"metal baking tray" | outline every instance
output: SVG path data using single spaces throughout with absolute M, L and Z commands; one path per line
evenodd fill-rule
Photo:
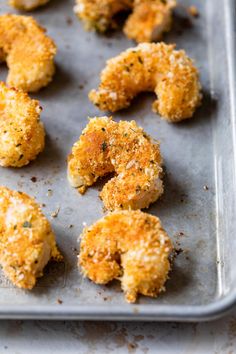
M 236 242 L 235 194 L 236 190 L 235 166 L 236 162 L 235 147 L 236 140 L 235 113 L 235 25 L 233 21 L 236 6 L 234 0 L 179 1 L 180 5 L 175 15 L 173 30 L 165 36 L 165 41 L 177 43 L 177 48 L 184 48 L 191 57 L 195 59 L 200 70 L 204 93 L 203 105 L 199 108 L 193 119 L 179 124 L 168 124 L 151 111 L 151 104 L 154 98 L 152 94 L 140 95 L 129 108 L 114 115 L 115 119 L 134 119 L 152 136 L 160 140 L 165 166 L 165 195 L 147 211 L 159 216 L 179 251 L 170 279 L 167 284 L 167 291 L 156 299 L 141 297 L 136 305 L 130 305 L 125 302 L 119 283 L 115 282 L 108 286 L 98 286 L 81 276 L 77 269 L 77 239 L 85 223 L 90 224 L 103 215 L 102 203 L 97 196 L 102 184 L 90 188 L 83 197 L 68 185 L 66 174 L 66 158 L 74 142 L 79 138 L 82 128 L 86 126 L 88 116 L 103 115 L 89 102 L 87 95 L 90 89 L 96 87 L 99 81 L 99 74 L 107 59 L 134 45 L 119 30 L 106 36 L 84 31 L 81 24 L 72 13 L 74 0 L 51 0 L 48 5 L 32 13 L 39 22 L 48 29 L 48 33 L 54 38 L 58 46 L 57 71 L 52 84 L 33 96 L 41 101 L 43 108 L 42 117 L 47 133 L 46 149 L 35 162 L 21 169 L 0 169 L 0 183 L 14 189 L 25 191 L 46 205 L 43 209 L 50 220 L 56 233 L 59 246 L 65 258 L 65 264 L 49 264 L 44 277 L 39 280 L 35 289 L 30 292 L 14 288 L 0 272 L 0 318 L 61 319 L 163 320 L 186 321 L 214 319 L 230 309 L 236 303 L 236 266 L 235 262 Z M 184 8 L 195 4 L 201 15 L 197 18 L 187 18 Z M 0 6 L 0 13 L 15 12 L 3 1 Z M 0 79 L 5 80 L 7 69 L 3 64 L 0 74 Z M 60 207 L 57 219 L 49 216 Z

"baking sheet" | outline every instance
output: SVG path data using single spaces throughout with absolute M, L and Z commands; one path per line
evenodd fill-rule
M 90 224 L 103 215 L 103 205 L 98 196 L 102 181 L 90 189 L 82 196 L 69 186 L 66 176 L 66 157 L 86 124 L 88 116 L 104 115 L 89 102 L 87 95 L 90 89 L 97 87 L 99 80 L 99 74 L 107 59 L 134 45 L 119 30 L 105 37 L 85 30 L 72 12 L 74 2 L 70 0 L 51 0 L 48 5 L 31 13 L 48 31 L 58 46 L 57 71 L 53 81 L 49 86 L 33 96 L 40 100 L 43 110 L 41 117 L 47 132 L 46 149 L 32 164 L 20 169 L 0 169 L 0 183 L 14 189 L 21 190 L 35 197 L 39 203 L 45 203 L 43 210 L 49 219 L 57 236 L 58 244 L 65 258 L 65 264 L 49 264 L 45 275 L 31 292 L 16 289 L 0 273 L 0 318 L 82 318 L 86 319 L 199 320 L 217 316 L 235 301 L 233 252 L 235 228 L 233 219 L 234 203 L 233 192 L 235 187 L 234 122 L 233 51 L 232 31 L 233 1 L 214 1 L 182 0 L 176 13 L 173 31 L 164 37 L 167 43 L 177 42 L 177 48 L 183 48 L 194 59 L 200 70 L 204 93 L 203 105 L 199 108 L 193 119 L 176 125 L 167 123 L 151 112 L 152 94 L 142 94 L 136 98 L 130 108 L 113 115 L 115 119 L 133 119 L 155 138 L 160 140 L 165 168 L 165 195 L 147 211 L 160 217 L 166 230 L 180 251 L 167 286 L 167 291 L 156 299 L 141 297 L 136 305 L 126 304 L 118 282 L 105 286 L 98 286 L 81 277 L 77 269 L 77 239 L 85 223 Z M 197 18 L 188 17 L 184 8 L 195 4 L 201 15 Z M 0 5 L 0 13 L 16 12 L 5 3 Z M 0 79 L 5 80 L 7 70 L 3 64 L 0 73 Z M 57 219 L 49 216 L 59 208 Z

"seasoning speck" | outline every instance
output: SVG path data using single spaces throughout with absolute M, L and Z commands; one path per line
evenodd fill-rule
M 51 213 L 51 217 L 56 218 L 58 216 L 60 209 L 60 207 L 58 207 L 55 211 Z
M 34 176 L 30 178 L 32 179 L 31 180 L 33 183 L 37 182 L 37 178 Z
M 107 147 L 107 143 L 104 141 L 101 146 L 103 152 L 104 151 L 105 151 Z
M 209 187 L 206 185 L 205 184 L 203 188 L 205 191 L 209 190 Z
M 29 221 L 25 221 L 22 226 L 25 228 L 31 228 L 32 226 L 32 225 Z

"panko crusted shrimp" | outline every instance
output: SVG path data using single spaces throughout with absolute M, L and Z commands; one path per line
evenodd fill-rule
M 163 184 L 161 180 L 162 168 L 161 169 L 162 159 L 158 143 L 154 142 L 134 121 L 129 122 L 125 121 L 115 122 L 110 117 L 92 118 L 86 128 L 84 129 L 80 138 L 74 145 L 71 153 L 68 158 L 68 177 L 72 186 L 79 188 L 79 192 L 84 192 L 85 189 L 95 183 L 98 178 L 110 173 L 115 172 L 115 177 L 111 178 L 104 186 L 100 194 L 106 209 L 110 210 L 121 209 L 139 209 L 146 208 L 152 203 L 157 200 L 163 192 Z
M 29 11 L 41 6 L 47 3 L 50 0 L 9 0 L 9 4 L 14 7 L 20 10 L 24 10 Z
M 30 92 L 35 92 L 45 86 L 50 82 L 55 71 L 54 58 L 56 51 L 56 47 L 52 39 L 45 35 L 45 30 L 32 17 L 8 14 L 0 16 L 0 60 L 6 61 L 9 71 L 7 79 L 7 83 L 11 86 L 22 89 L 23 91 Z
M 127 36 L 129 38 L 133 39 L 138 42 L 157 40 L 161 39 L 162 33 L 170 30 L 172 18 L 172 11 L 176 4 L 176 0 L 95 0 L 76 0 L 75 12 L 79 18 L 83 21 L 87 29 L 94 29 L 98 31 L 103 32 L 114 26 L 114 16 L 121 11 L 129 10 L 131 13 L 128 17 L 124 27 L 124 32 Z
M 98 89 L 90 91 L 89 96 L 90 100 L 100 109 L 114 112 L 121 109 L 128 107 L 135 96 L 141 92 L 148 91 L 155 91 L 157 98 L 153 105 L 153 111 L 159 114 L 169 122 L 177 122 L 187 118 L 191 118 L 201 101 L 202 97 L 198 71 L 193 62 L 186 54 L 184 50 L 175 50 L 175 45 L 168 45 L 164 43 L 142 43 L 136 47 L 129 49 L 117 56 L 107 61 L 106 67 L 101 74 L 101 81 Z
M 134 2 L 132 14 L 129 16 L 124 27 L 124 32 L 127 37 L 134 40 L 139 43 L 146 42 L 157 41 L 161 39 L 164 32 L 168 32 L 171 28 L 172 20 L 172 12 L 176 5 L 176 0 L 135 0 Z
M 0 188 L 0 264 L 6 276 L 18 287 L 31 290 L 34 286 L 37 278 L 43 276 L 43 269 L 51 258 L 57 261 L 61 261 L 62 257 L 57 248 L 54 234 L 48 221 L 42 213 L 40 208 L 34 199 L 23 193 L 11 190 L 2 186 Z
M 28 163 L 36 158 L 39 153 L 43 151 L 45 143 L 45 133 L 43 125 L 40 121 L 40 116 L 41 108 L 38 101 L 31 99 L 28 94 L 16 89 L 7 87 L 4 83 L 0 83 L 0 166 L 7 167 L 21 167 L 28 164 Z
M 165 285 L 171 266 L 169 259 L 172 252 L 172 244 L 170 239 L 165 231 L 162 227 L 160 220 L 156 217 L 139 211 L 116 211 L 104 217 L 88 228 L 85 228 L 81 236 L 81 242 L 79 260 L 79 264 L 82 269 L 83 274 L 97 284 L 106 284 L 114 279 L 119 279 L 127 301 L 132 303 L 135 302 L 138 294 L 142 294 L 146 296 L 156 297 L 161 292 L 165 290 Z

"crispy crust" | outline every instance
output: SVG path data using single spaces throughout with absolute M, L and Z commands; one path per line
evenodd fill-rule
M 169 257 L 172 250 L 172 243 L 157 217 L 138 211 L 116 211 L 99 220 L 91 226 L 84 229 L 82 235 L 79 259 L 79 265 L 81 266 L 83 274 L 97 284 L 105 284 L 115 279 L 119 279 L 127 301 L 135 303 L 138 293 L 148 296 L 155 297 L 161 292 L 165 290 L 164 284 L 168 278 L 170 267 Z
M 162 167 L 161 169 L 162 159 L 158 143 L 154 143 L 136 123 L 135 121 L 127 122 L 126 121 L 114 122 L 110 117 L 92 118 L 86 128 L 84 129 L 80 138 L 74 145 L 71 153 L 68 158 L 68 177 L 70 182 L 73 186 L 78 188 L 91 186 L 100 177 L 115 171 L 116 176 L 106 183 L 100 194 L 105 206 L 108 210 L 123 209 L 137 209 L 146 208 L 160 196 L 163 192 L 163 185 L 161 179 Z
M 121 0 L 123 1 L 115 0 L 76 0 L 75 12 L 80 19 L 84 22 L 86 29 L 94 29 L 98 31 L 103 32 L 107 30 L 115 25 L 113 19 L 114 15 L 121 11 L 128 10 L 132 11 L 125 24 L 124 31 L 127 37 L 133 39 L 138 42 L 157 40 L 161 39 L 162 33 L 170 30 L 172 19 L 172 11 L 176 4 L 176 0 L 169 0 L 165 1 L 161 0 Z
M 113 112 L 125 108 L 129 106 L 133 98 L 139 93 L 145 91 L 154 91 L 158 98 L 153 104 L 153 110 L 170 122 L 177 122 L 191 117 L 200 103 L 202 97 L 198 71 L 193 62 L 186 54 L 183 50 L 174 50 L 175 46 L 162 43 L 142 43 L 136 47 L 129 49 L 117 56 L 107 61 L 106 67 L 101 74 L 101 81 L 98 89 L 90 91 L 89 96 L 90 100 L 101 110 L 108 110 Z
M 19 88 L 27 92 L 34 92 L 45 86 L 50 82 L 55 71 L 54 61 L 54 57 L 56 53 L 56 47 L 53 41 L 45 33 L 45 29 L 39 26 L 37 22 L 31 17 L 7 14 L 0 16 L 0 45 L 1 59 L 6 61 L 9 71 L 7 79 L 7 83 L 11 86 Z
M 172 20 L 172 14 L 173 8 L 177 5 L 175 0 L 164 1 L 158 0 L 136 0 L 134 3 L 133 12 L 128 18 L 124 27 L 124 32 L 127 37 L 134 40 L 139 43 L 146 42 L 157 41 L 161 39 L 164 32 L 168 32 L 171 28 Z
M 9 0 L 9 4 L 14 7 L 20 10 L 22 10 L 29 11 L 41 6 L 47 3 L 48 3 L 49 0 Z
M 0 117 L 1 115 L 0 124 L 0 165 L 6 167 L 10 166 L 15 167 L 21 167 L 28 164 L 28 163 L 36 158 L 39 153 L 43 151 L 45 143 L 45 134 L 43 125 L 40 121 L 40 116 L 41 108 L 38 101 L 31 99 L 28 94 L 16 89 L 6 87 L 5 84 L 0 82 Z
M 2 186 L 0 188 L 0 263 L 6 276 L 18 287 L 28 289 L 32 289 L 36 282 L 36 278 L 43 276 L 43 269 L 50 259 L 61 261 L 62 257 L 57 248 L 54 234 L 48 221 L 42 213 L 40 208 L 34 200 L 34 199 L 23 193 L 11 190 Z

